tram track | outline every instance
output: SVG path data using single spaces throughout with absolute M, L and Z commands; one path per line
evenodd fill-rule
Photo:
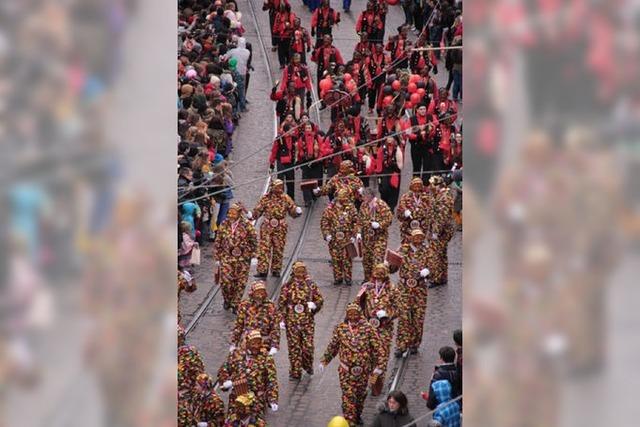
M 305 216 L 302 228 L 292 253 L 289 257 L 280 281 L 273 290 L 270 297 L 272 300 L 276 298 L 282 285 L 287 281 L 290 275 L 292 267 L 300 252 L 309 227 L 312 210 L 315 205 L 315 200 L 310 207 L 305 210 Z M 255 36 L 258 42 L 271 87 L 276 83 L 273 74 L 273 69 L 268 51 L 265 44 L 259 25 L 253 1 L 248 0 L 249 9 L 256 32 Z M 195 328 L 208 311 L 216 297 L 220 292 L 222 286 L 218 285 L 211 288 L 202 302 L 195 311 L 185 330 L 185 335 L 188 336 Z M 277 137 L 278 132 L 276 111 L 274 106 L 272 111 L 273 119 L 273 140 Z M 262 196 L 267 193 L 271 183 L 272 175 L 268 173 L 261 195 Z M 320 122 L 320 114 L 316 107 L 315 113 L 318 123 Z M 312 88 L 312 97 L 315 101 L 317 97 Z M 256 222 L 256 228 L 258 228 L 258 222 Z

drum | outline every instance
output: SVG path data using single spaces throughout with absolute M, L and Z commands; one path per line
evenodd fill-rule
M 383 386 L 383 379 L 382 375 L 377 375 L 376 378 L 375 382 L 372 384 L 371 389 L 371 395 L 374 396 L 378 396 L 381 394 Z
M 233 388 L 235 391 L 237 395 L 242 395 L 248 393 L 249 391 L 248 383 L 246 379 L 241 379 L 239 380 L 234 382 L 233 384 Z
M 356 258 L 360 255 L 359 254 L 357 247 L 353 242 L 349 242 L 345 247 L 347 253 L 351 260 L 352 259 Z
M 396 251 L 392 251 L 394 250 L 387 249 L 386 256 L 385 254 L 385 259 L 389 265 L 389 269 L 390 273 L 394 273 L 398 271 L 402 263 L 402 256 Z

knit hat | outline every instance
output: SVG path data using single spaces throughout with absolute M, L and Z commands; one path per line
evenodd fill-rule
M 359 305 L 357 303 L 353 302 L 347 305 L 346 310 L 347 313 L 351 311 L 356 311 L 359 313 L 361 313 L 361 309 Z
M 259 330 L 251 330 L 247 336 L 247 341 L 250 341 L 256 339 L 262 339 L 262 336 Z
M 264 282 L 262 281 L 255 281 L 252 286 L 252 292 L 254 292 L 261 289 L 266 291 L 266 286 Z
M 297 261 L 294 263 L 292 268 L 294 272 L 297 270 L 306 270 L 306 268 L 305 264 L 301 261 Z
M 434 186 L 438 186 L 443 185 L 444 181 L 442 177 L 438 175 L 433 175 L 429 180 L 430 185 Z

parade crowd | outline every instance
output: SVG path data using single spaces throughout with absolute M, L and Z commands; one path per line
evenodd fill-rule
M 368 390 L 377 395 L 385 382 L 395 330 L 395 358 L 416 354 L 422 341 L 429 288 L 448 284 L 447 246 L 461 222 L 462 164 L 462 119 L 458 117 L 462 99 L 462 4 L 448 1 L 402 2 L 406 22 L 385 39 L 387 11 L 397 2 L 368 1 L 356 21 L 357 42 L 352 58 L 346 58 L 333 43 L 332 30 L 341 20 L 341 13 L 332 8 L 328 0 L 304 2 L 312 13 L 308 31 L 286 0 L 267 0 L 262 7 L 269 15 L 272 51 L 277 53 L 281 76 L 271 91 L 277 118 L 277 135 L 271 146 L 257 147 L 267 156 L 274 179 L 255 205 L 234 200 L 234 189 L 243 184 L 229 169 L 229 158 L 237 141 L 235 132 L 247 110 L 253 49 L 246 39 L 242 16 L 234 0 L 178 0 L 178 295 L 196 290 L 193 268 L 200 263 L 200 249 L 211 250 L 215 261 L 215 282 L 221 286 L 224 308 L 236 314 L 227 358 L 215 375 L 208 374 L 197 348 L 188 344 L 178 313 L 178 425 L 183 426 L 264 426 L 266 410 L 278 411 L 278 377 L 273 356 L 280 350 L 281 332 L 286 334 L 292 382 L 321 371 L 337 357 L 343 416 L 330 421 L 331 427 L 363 425 L 361 416 Z M 263 278 L 282 276 L 289 217 L 295 220 L 321 196 L 330 200 L 321 217 L 320 228 L 331 258 L 335 286 L 353 286 L 353 259 L 361 256 L 365 273 L 356 297 L 347 307 L 316 367 L 314 363 L 314 319 L 321 311 L 325 300 L 303 261 L 295 262 L 275 301 L 270 300 Z M 462 360 L 462 332 L 453 333 L 456 348 L 445 346 L 439 350 L 440 361 L 430 381 L 425 377 L 425 405 L 434 411 L 431 424 L 455 427 L 461 424 Z M 403 425 L 414 420 L 408 413 L 406 395 L 394 389 L 373 425 L 380 426 Z M 331 125 L 324 131 L 309 116 L 314 107 L 330 113 Z M 400 180 L 407 156 L 411 159 L 413 177 L 405 194 L 400 194 Z M 400 229 L 401 245 L 396 251 L 388 247 L 389 231 L 395 221 Z M 448 72 L 448 85 L 439 88 L 434 74 Z M 252 264 L 256 266 L 256 276 L 243 300 Z M 216 389 L 230 394 L 226 410 Z M 302 191 L 301 206 L 296 203 L 296 186 Z M 350 1 L 344 0 L 342 13 L 350 13 Z M 296 184 L 296 169 L 301 169 L 302 181 Z M 309 62 L 315 63 L 315 81 Z M 390 277 L 398 272 L 396 284 Z

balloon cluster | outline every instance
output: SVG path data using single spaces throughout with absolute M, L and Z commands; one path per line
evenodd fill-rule
M 405 110 L 414 108 L 422 102 L 426 94 L 426 84 L 419 75 L 399 71 L 398 75 L 394 74 L 388 75 L 385 84 L 382 89 L 382 104 L 383 108 L 393 104 L 395 102 L 400 102 L 400 106 L 404 106 Z
M 320 97 L 324 98 L 328 91 L 333 90 L 343 90 L 351 94 L 351 95 L 355 94 L 358 88 L 357 84 L 349 73 L 345 73 L 342 77 L 341 82 L 339 78 L 333 79 L 330 75 L 321 80 L 319 84 L 320 90 Z

